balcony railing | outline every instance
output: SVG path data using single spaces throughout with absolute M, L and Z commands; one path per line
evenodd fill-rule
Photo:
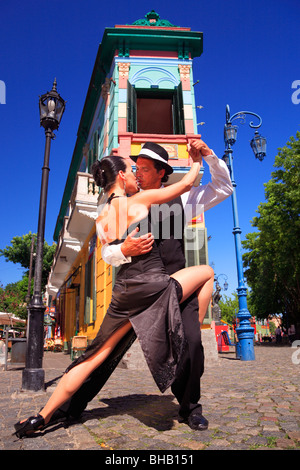
M 69 215 L 64 218 L 64 222 L 58 240 L 57 247 L 49 277 L 46 292 L 50 295 L 55 295 L 60 288 L 71 269 L 81 249 L 83 244 L 91 231 L 97 217 L 97 202 L 99 194 L 99 189 L 93 179 L 91 174 L 78 172 L 76 176 L 76 180 L 69 204 Z
M 74 238 L 82 242 L 85 241 L 93 226 L 97 217 L 97 204 L 99 193 L 99 188 L 94 182 L 93 178 L 90 174 L 78 172 L 76 177 L 76 181 L 74 187 L 69 204 L 69 218 L 67 226 L 67 229 L 73 239 Z

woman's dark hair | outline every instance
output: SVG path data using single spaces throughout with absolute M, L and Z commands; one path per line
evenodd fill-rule
M 103 188 L 105 191 L 109 191 L 114 184 L 118 175 L 119 171 L 126 171 L 126 164 L 124 158 L 117 156 L 109 156 L 97 161 L 92 165 L 91 170 L 93 176 L 95 181 L 98 186 Z

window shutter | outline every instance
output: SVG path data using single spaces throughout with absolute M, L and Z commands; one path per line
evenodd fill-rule
M 135 88 L 131 85 L 129 81 L 127 83 L 127 131 L 130 132 L 136 133 L 137 131 L 137 119 L 136 100 L 136 92 Z
M 96 280 L 96 252 L 94 251 L 92 262 L 92 280 L 93 298 L 93 321 L 97 320 L 96 319 L 97 314 L 96 309 L 97 311 L 97 299 Z
M 93 164 L 98 158 L 98 146 L 99 138 L 98 131 L 95 131 L 94 135 L 93 150 Z
M 85 265 L 85 306 L 84 319 L 84 323 L 86 324 L 90 323 L 90 310 L 91 290 L 91 268 L 90 259 Z
M 207 237 L 207 232 L 206 228 L 194 227 L 189 227 L 185 229 L 185 249 L 186 267 L 200 265 L 208 265 Z M 209 304 L 207 311 L 205 315 L 205 320 L 209 320 L 211 316 L 211 308 Z
M 204 264 L 208 264 L 207 241 L 206 228 L 192 227 L 187 227 L 185 234 L 185 248 L 186 266 L 192 266 Z
M 91 149 L 89 149 L 88 154 L 88 159 L 87 172 L 89 173 L 91 171 L 91 167 L 93 162 L 93 150 Z
M 183 97 L 182 88 L 182 84 L 181 82 L 175 90 L 174 96 L 173 99 L 173 114 L 174 130 L 174 134 L 185 134 L 184 118 Z

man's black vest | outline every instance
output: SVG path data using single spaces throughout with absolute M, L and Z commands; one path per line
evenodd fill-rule
M 186 262 L 184 252 L 184 227 L 185 223 L 184 212 L 181 196 L 169 202 L 161 205 L 154 205 L 149 212 L 149 216 L 151 224 L 151 231 L 154 237 L 160 253 L 161 258 L 169 275 L 185 267 Z

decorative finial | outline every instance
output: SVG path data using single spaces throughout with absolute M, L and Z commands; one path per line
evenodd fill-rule
M 134 22 L 133 25 L 142 26 L 151 26 L 170 27 L 176 27 L 167 20 L 164 20 L 160 19 L 160 15 L 152 9 L 151 11 L 147 13 L 143 19 L 140 19 Z

